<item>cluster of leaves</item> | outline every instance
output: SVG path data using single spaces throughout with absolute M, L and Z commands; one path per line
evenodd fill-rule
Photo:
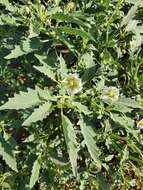
M 0 20 L 0 59 L 1 63 L 0 82 L 1 93 L 0 98 L 1 103 L 0 112 L 0 185 L 2 189 L 13 189 L 22 190 L 37 189 L 44 190 L 48 189 L 55 190 L 64 189 L 85 190 L 93 189 L 97 190 L 134 189 L 141 189 L 143 185 L 143 131 L 138 126 L 139 121 L 143 118 L 143 72 L 142 30 L 143 26 L 142 19 L 142 1 L 109 0 L 97 1 L 92 0 L 76 1 L 59 0 L 47 1 L 41 0 L 16 1 L 0 0 L 1 13 Z M 75 94 L 68 94 L 62 81 L 72 73 L 78 75 L 82 82 L 82 90 Z M 103 98 L 105 90 L 111 87 L 119 90 L 119 97 L 114 101 Z

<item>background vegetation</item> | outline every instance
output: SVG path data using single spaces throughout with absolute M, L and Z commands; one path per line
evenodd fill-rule
M 143 186 L 143 56 L 142 44 L 143 40 L 143 0 L 77 0 L 73 1 L 63 0 L 14 0 L 0 0 L 0 105 L 0 189 L 5 190 L 72 190 L 141 190 Z M 69 86 L 64 83 L 70 76 L 74 77 L 76 93 L 69 93 Z

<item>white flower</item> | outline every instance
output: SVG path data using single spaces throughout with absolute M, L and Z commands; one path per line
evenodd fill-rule
M 66 90 L 69 95 L 73 94 L 77 94 L 78 92 L 82 90 L 82 84 L 81 80 L 78 76 L 77 74 L 69 74 L 62 82 L 64 85 Z
M 137 126 L 139 129 L 143 129 L 143 119 L 141 119 L 137 124 Z
M 103 89 L 101 97 L 101 99 L 105 100 L 116 101 L 119 99 L 119 89 L 115 87 L 105 87 L 107 88 Z

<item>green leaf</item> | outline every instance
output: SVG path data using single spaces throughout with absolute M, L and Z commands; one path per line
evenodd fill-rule
M 139 103 L 132 99 L 123 97 L 118 100 L 118 101 L 114 103 L 115 105 L 124 106 L 132 108 L 138 108 L 143 109 Z
M 116 105 L 112 104 L 114 105 L 112 109 L 115 111 L 123 113 L 127 113 L 132 111 L 134 109 L 132 108 L 120 105 Z
M 16 18 L 15 18 L 11 16 L 6 15 L 8 16 L 4 15 L 6 14 L 1 14 L 0 20 L 0 24 L 3 25 L 17 25 Z
M 27 37 L 31 38 L 38 37 L 39 33 L 39 31 L 34 28 L 32 24 L 29 26 L 29 36 Z
M 133 5 L 135 6 L 132 6 L 128 13 L 125 17 L 124 16 L 121 24 L 122 26 L 128 24 L 130 21 L 131 20 L 134 18 L 137 11 L 139 7 L 142 3 L 140 2 L 143 0 L 137 0 L 135 4 Z
M 77 28 L 75 28 L 64 26 L 65 27 L 61 27 L 57 28 L 57 31 L 62 32 L 66 34 L 77 36 L 79 36 L 84 39 L 93 40 L 94 42 L 94 38 L 90 35 L 92 34 L 87 33 L 87 32 Z
M 130 49 L 132 52 L 132 53 L 136 51 L 137 49 L 141 48 L 141 46 L 143 42 L 143 38 L 142 33 L 143 29 L 143 25 L 141 25 L 140 21 L 135 19 L 137 11 L 140 7 L 143 7 L 143 5 L 142 0 L 138 0 L 134 2 L 134 6 L 132 6 L 128 13 L 123 19 L 122 24 L 121 22 L 122 27 L 123 25 L 127 25 L 126 26 L 125 30 L 128 32 L 134 33 L 133 38 L 132 36 L 132 41 L 130 41 Z
M 133 127 L 134 123 L 135 122 L 131 119 L 124 116 L 119 116 L 119 115 L 114 113 L 114 115 L 112 112 L 111 117 L 115 122 L 117 122 L 123 126 L 129 126 Z
M 0 135 L 0 154 L 2 157 L 4 161 L 5 159 L 6 164 L 13 170 L 17 172 L 18 171 L 17 168 L 16 158 L 15 157 L 13 147 L 8 144 L 8 142 L 6 142 L 4 138 Z
M 61 1 L 62 0 L 55 0 L 55 4 L 58 6 Z
M 84 73 L 82 77 L 83 84 L 84 83 L 91 81 L 95 76 L 96 78 L 97 72 L 97 68 L 98 67 L 95 66 L 85 69 Z
M 29 119 L 26 119 L 22 125 L 24 126 L 28 126 L 32 123 L 34 123 L 38 121 L 42 121 L 44 119 L 51 113 L 52 109 L 52 103 L 48 102 L 47 102 L 44 104 L 39 106 L 39 108 L 34 109 L 34 110 L 30 117 L 27 118 Z
M 31 190 L 39 178 L 39 176 L 41 165 L 39 162 L 38 158 L 34 163 L 33 166 L 31 175 L 30 180 L 30 188 Z
M 134 122 L 131 118 L 123 116 L 119 116 L 118 114 L 111 114 L 111 117 L 114 122 L 118 123 L 125 128 L 128 133 L 131 134 L 139 143 L 138 132 L 138 131 L 134 129 Z
M 22 41 L 20 45 L 16 45 L 14 49 L 10 51 L 12 52 L 6 56 L 5 55 L 5 59 L 11 59 L 19 57 L 27 54 L 36 50 L 40 47 L 40 42 L 38 38 L 34 39 L 36 38 L 31 38 L 30 40 L 29 38 L 27 39 L 23 41 Z
M 0 110 L 11 109 L 16 109 L 16 110 L 29 108 L 38 104 L 42 101 L 39 99 L 37 90 L 31 89 L 29 87 L 27 92 L 20 92 L 19 94 L 15 94 L 13 98 L 9 98 L 9 99 L 5 104 L 0 107 Z
M 93 67 L 95 64 L 93 59 L 93 55 L 90 53 L 86 53 L 81 57 L 81 61 L 80 61 L 82 65 L 84 64 L 86 69 Z
M 25 52 L 21 49 L 19 45 L 16 45 L 14 49 L 10 51 L 12 52 L 6 56 L 5 55 L 5 59 L 9 59 L 16 58 L 22 56 L 26 54 L 26 52 Z
M 91 111 L 89 111 L 88 107 L 84 105 L 79 102 L 73 102 L 73 104 L 77 109 L 79 112 L 80 113 L 85 113 L 83 114 L 87 115 L 91 114 Z
M 57 97 L 52 94 L 51 95 L 49 89 L 45 88 L 46 89 L 42 89 L 37 86 L 36 89 L 38 91 L 38 95 L 41 100 L 47 101 L 51 100 L 49 101 L 57 101 Z
M 80 19 L 75 17 L 75 16 L 67 14 L 60 13 L 56 13 L 56 14 L 51 15 L 51 19 L 54 19 L 59 21 L 57 22 L 62 22 L 73 23 L 78 24 L 80 26 L 91 28 L 91 26 L 87 21 L 83 21 Z
M 50 78 L 54 81 L 55 81 L 55 75 L 53 71 L 49 69 L 50 68 L 45 65 L 42 66 L 34 66 L 35 69 L 42 73 Z
M 62 10 L 60 6 L 57 6 L 53 7 L 49 7 L 47 11 L 48 18 L 49 17 L 52 15 L 62 11 Z M 55 1 L 56 4 L 56 1 L 60 1 L 59 2 L 62 0 L 56 0 Z
M 43 66 L 35 66 L 33 67 L 42 73 L 50 78 L 54 81 L 55 81 L 55 74 L 52 70 L 52 68 L 43 61 L 42 56 L 38 55 L 35 55 L 36 57 L 40 62 L 40 64 L 41 62 Z
M 15 10 L 14 7 L 15 6 L 11 6 L 13 5 L 7 0 L 0 0 L 0 4 L 4 5 L 6 9 L 7 10 L 11 12 L 13 12 Z
M 17 143 L 16 142 L 14 138 L 9 134 L 5 132 L 4 131 L 3 136 L 5 140 L 12 148 L 13 150 L 15 148 Z
M 98 168 L 101 169 L 101 163 L 99 159 L 100 152 L 96 144 L 96 142 L 94 138 L 95 138 L 95 133 L 92 127 L 92 124 L 85 118 L 81 118 L 78 123 L 80 126 L 82 135 L 83 135 L 85 143 L 87 147 L 88 151 L 90 154 L 92 158 L 97 164 Z
M 123 165 L 125 161 L 129 159 L 129 153 L 127 145 L 122 152 L 122 156 L 120 162 L 121 167 Z
M 50 158 L 52 162 L 56 164 L 57 166 L 64 167 L 64 168 L 68 166 L 69 166 L 69 162 L 65 159 L 67 158 L 63 158 L 62 154 L 58 152 L 55 148 L 56 147 L 50 148 L 49 146 L 49 152 L 48 153 Z
M 65 61 L 62 56 L 62 55 L 61 53 L 59 58 L 60 64 L 60 70 L 61 78 L 64 79 L 67 75 L 68 71 Z
M 67 146 L 70 160 L 72 167 L 72 169 L 74 176 L 77 176 L 77 155 L 78 157 L 77 152 L 77 145 L 76 136 L 73 126 L 71 122 L 67 117 L 68 116 L 62 115 L 62 124 L 64 132 L 65 139 Z

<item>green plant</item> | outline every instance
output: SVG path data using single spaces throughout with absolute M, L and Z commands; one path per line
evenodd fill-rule
M 13 1 L 0 1 L 1 11 L 1 59 L 3 64 L 0 77 L 3 84 L 9 85 L 3 91 L 1 99 L 0 116 L 0 155 L 2 156 L 0 170 L 0 185 L 2 189 L 49 189 L 53 190 L 60 189 L 95 189 L 99 190 L 132 189 L 142 189 L 143 159 L 142 145 L 143 141 L 142 128 L 143 103 L 142 84 L 142 35 L 142 23 L 139 12 L 142 7 L 141 1 L 133 2 L 119 0 L 111 2 L 107 0 L 94 2 L 95 1 L 43 1 L 35 0 L 34 2 L 30 1 L 19 2 Z M 134 40 L 139 42 L 136 46 L 132 46 Z M 128 13 L 125 17 L 124 9 L 129 9 Z M 6 92 L 8 97 L 3 97 Z

